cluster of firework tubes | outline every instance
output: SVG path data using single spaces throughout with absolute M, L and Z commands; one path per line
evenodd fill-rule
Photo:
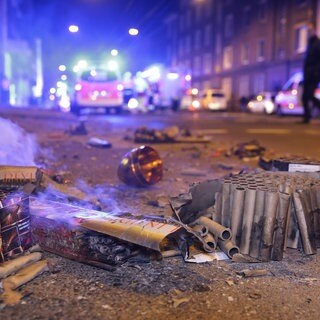
M 216 236 L 211 243 L 216 244 L 231 257 L 236 253 L 244 254 L 262 261 L 282 260 L 284 251 L 288 247 L 295 248 L 302 247 L 306 255 L 316 254 L 316 240 L 320 232 L 319 218 L 320 206 L 320 181 L 317 174 L 278 172 L 259 172 L 257 173 L 241 174 L 223 178 L 221 191 L 215 194 L 216 199 L 214 209 L 211 217 L 201 217 L 197 220 L 198 228 L 203 227 L 202 232 L 208 231 Z

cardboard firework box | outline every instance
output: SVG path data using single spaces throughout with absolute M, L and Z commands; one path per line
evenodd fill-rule
M 32 239 L 30 225 L 29 197 L 22 192 L 14 189 L 9 190 L 0 190 L 0 263 L 8 259 L 19 255 L 32 246 Z
M 38 168 L 31 166 L 8 166 L 0 165 L 0 263 L 6 260 L 22 253 L 32 245 L 32 239 L 30 225 L 30 220 L 29 199 L 28 195 L 20 190 L 26 183 L 36 183 Z
M 171 235 L 174 236 L 181 228 L 173 223 L 168 223 L 160 218 L 143 216 L 136 217 L 128 213 L 120 213 L 114 214 L 97 211 L 64 203 L 30 197 L 31 227 L 33 237 L 35 242 L 39 244 L 43 249 L 70 259 L 108 269 L 108 266 L 112 266 L 120 264 L 135 256 L 156 256 L 156 252 L 160 251 L 163 242 L 166 242 Z

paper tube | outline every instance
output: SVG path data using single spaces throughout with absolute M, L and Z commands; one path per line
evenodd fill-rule
M 319 210 L 319 205 L 317 197 L 317 188 L 318 187 L 314 186 L 310 188 L 311 205 L 313 214 L 314 226 L 314 230 L 316 238 L 319 236 L 320 232 L 319 216 L 320 208 Z
M 309 233 L 311 232 L 310 227 L 311 227 L 306 216 L 306 208 L 303 197 L 301 193 L 301 191 L 297 191 L 293 193 L 293 197 L 295 209 L 295 213 L 297 220 L 300 233 L 301 237 L 302 244 L 304 252 L 308 255 L 317 253 L 316 252 L 316 248 L 312 245 L 314 244 L 310 241 Z
M 250 248 L 249 255 L 252 257 L 257 258 L 259 257 L 260 247 L 260 242 L 262 234 L 263 220 L 265 197 L 266 190 L 265 188 L 261 188 L 256 191 L 255 211 L 254 213 L 252 229 L 251 234 Z
M 230 208 L 231 200 L 231 184 L 229 181 L 225 181 L 223 184 L 222 191 L 222 205 L 221 212 L 221 224 L 227 227 L 230 227 L 230 222 L 231 206 Z
M 234 254 L 238 254 L 240 252 L 239 247 L 234 244 L 231 240 L 228 240 L 224 241 L 220 239 L 218 239 L 218 245 L 223 252 L 230 258 L 232 258 Z
M 30 281 L 36 277 L 38 275 L 45 271 L 48 271 L 48 263 L 46 260 L 42 260 L 34 263 L 19 271 L 18 273 L 3 280 L 3 288 L 6 290 L 14 290 L 24 284 Z
M 33 253 L 18 257 L 12 260 L 7 261 L 1 264 L 0 265 L 0 279 L 5 278 L 11 274 L 12 274 L 16 272 L 22 268 L 25 267 L 31 263 L 35 262 L 41 259 L 42 255 L 40 252 L 35 252 Z
M 277 215 L 277 228 L 274 235 L 272 253 L 272 260 L 274 260 L 279 261 L 283 259 L 283 254 L 287 232 L 287 222 L 290 206 L 289 208 L 290 200 L 291 198 L 289 194 L 279 192 L 279 203 Z
M 309 236 L 310 240 L 313 244 L 313 245 L 316 249 L 316 243 L 315 241 L 316 237 L 314 219 L 314 203 L 311 201 L 313 200 L 311 194 L 310 188 L 306 189 L 304 189 L 301 194 L 304 200 L 306 209 L 306 215 L 307 221 L 310 227 Z
M 298 224 L 295 212 L 295 208 L 293 204 L 293 200 L 291 200 L 289 206 L 289 210 L 287 232 L 287 237 L 285 243 L 285 248 L 290 248 L 297 249 L 299 245 L 300 235 Z
M 197 233 L 199 234 L 199 236 L 203 237 L 207 235 L 208 234 L 208 230 L 207 226 L 204 225 L 200 223 L 192 227 L 192 230 Z
M 240 251 L 243 254 L 249 254 L 250 246 L 250 241 L 252 229 L 253 220 L 255 209 L 256 188 L 251 187 L 246 190 L 243 213 L 242 230 L 241 234 Z
M 198 223 L 208 228 L 209 231 L 217 237 L 223 240 L 229 240 L 231 237 L 231 230 L 212 220 L 206 217 L 200 217 L 197 221 L 199 222 Z
M 275 224 L 278 206 L 279 200 L 279 196 L 277 191 L 273 189 L 269 189 L 266 193 L 264 213 L 263 222 L 263 227 L 261 241 L 259 259 L 265 261 L 269 261 L 270 259 L 273 241 L 274 232 L 275 228 Z
M 222 211 L 222 193 L 218 192 L 216 192 L 215 195 L 215 199 L 214 210 L 212 212 L 212 219 L 218 222 L 219 223 L 221 223 Z
M 245 188 L 241 187 L 237 187 L 234 192 L 232 203 L 231 216 L 231 229 L 233 236 L 232 238 L 236 245 L 240 244 L 241 232 L 242 220 L 244 203 L 245 193 Z
M 214 234 L 213 236 L 210 232 L 205 236 L 204 235 L 203 239 L 209 247 L 213 249 L 214 250 L 215 250 L 217 246 L 217 242 L 214 236 Z

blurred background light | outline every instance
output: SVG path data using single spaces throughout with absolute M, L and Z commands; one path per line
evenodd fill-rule
M 137 36 L 139 34 L 139 30 L 135 28 L 130 28 L 128 32 L 129 34 L 129 35 L 133 36 Z
M 73 33 L 77 33 L 79 31 L 79 27 L 76 25 L 70 25 L 68 29 L 69 29 L 69 32 Z

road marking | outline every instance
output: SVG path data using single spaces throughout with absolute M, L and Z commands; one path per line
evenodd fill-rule
M 315 130 L 311 129 L 309 130 L 305 130 L 305 133 L 311 135 L 320 135 L 320 131 L 319 130 Z
M 257 128 L 253 128 L 251 129 L 247 129 L 246 132 L 252 134 L 275 134 L 282 135 L 290 134 L 292 131 L 288 129 L 275 129 L 261 128 L 263 129 Z
M 228 133 L 228 130 L 226 129 L 202 129 L 200 130 L 196 130 L 198 134 L 212 135 L 219 134 L 224 134 Z

